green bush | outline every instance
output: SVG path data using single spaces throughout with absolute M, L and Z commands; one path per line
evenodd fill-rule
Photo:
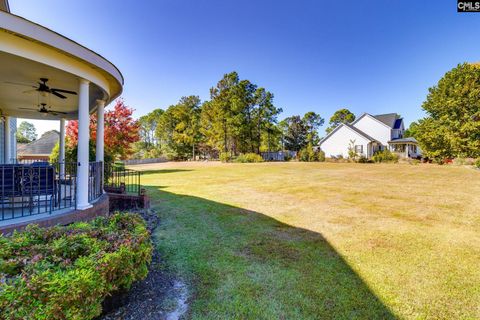
M 325 153 L 322 151 L 318 149 L 314 149 L 312 145 L 310 144 L 305 147 L 305 148 L 300 150 L 298 154 L 298 157 L 299 161 L 308 162 L 314 162 L 318 161 L 323 162 L 325 161 Z
M 475 163 L 475 166 L 480 169 L 480 158 L 478 158 Z
M 399 158 L 398 155 L 397 155 L 393 153 L 388 150 L 381 150 L 383 151 L 378 151 L 372 156 L 372 160 L 375 162 L 379 163 L 386 162 L 398 162 Z
M 326 158 L 325 156 L 325 152 L 322 151 L 322 150 L 318 150 L 320 151 L 317 151 L 317 161 L 321 162 L 325 162 Z
M 373 161 L 368 159 L 368 158 L 362 155 L 363 156 L 360 156 L 357 160 L 358 163 L 372 163 Z
M 100 315 L 102 310 L 101 305 L 104 298 L 116 292 L 129 289 L 133 282 L 143 278 L 147 275 L 152 252 L 152 246 L 149 233 L 142 218 L 134 214 L 115 214 L 108 218 L 98 218 L 89 223 L 81 222 L 66 226 L 43 228 L 34 225 L 30 226 L 23 232 L 16 232 L 10 237 L 0 237 L 0 318 L 9 320 L 24 319 L 91 319 Z
M 255 153 L 247 153 L 245 154 L 240 154 L 235 160 L 235 162 L 242 163 L 257 163 L 262 162 L 264 161 L 262 157 L 259 155 Z
M 220 152 L 219 158 L 221 162 L 230 162 L 232 159 L 231 153 L 227 152 L 222 152 L 221 154 Z

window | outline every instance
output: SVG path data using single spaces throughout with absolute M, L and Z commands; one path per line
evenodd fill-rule
M 355 152 L 359 154 L 362 154 L 363 152 L 363 145 L 355 145 Z

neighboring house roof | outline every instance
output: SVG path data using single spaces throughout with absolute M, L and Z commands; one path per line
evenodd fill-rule
M 418 144 L 418 142 L 415 138 L 411 137 L 407 137 L 409 138 L 403 138 L 395 139 L 388 142 L 390 143 L 411 143 Z
M 17 156 L 26 155 L 47 155 L 51 154 L 52 150 L 59 140 L 59 131 L 52 130 L 42 135 L 39 139 L 23 145 L 19 145 L 17 148 Z
M 391 129 L 394 129 L 396 124 L 396 120 L 402 120 L 398 114 L 394 113 L 376 115 L 372 115 L 368 113 L 364 113 L 354 121 L 350 125 L 354 125 L 358 122 L 364 117 L 367 116 L 386 126 Z M 401 121 L 399 121 L 399 126 L 401 123 Z
M 339 125 L 333 130 L 325 137 L 319 142 L 319 146 L 324 142 L 342 127 L 344 126 L 348 128 L 357 133 L 371 142 L 378 141 L 364 132 L 357 128 L 349 124 L 348 124 L 343 123 Z
M 23 149 L 27 144 L 28 143 L 18 143 L 17 141 L 17 153 L 22 151 Z
M 374 115 L 373 117 L 391 128 L 394 128 L 397 121 L 400 117 L 398 114 L 394 113 L 388 113 L 390 114 L 386 114 Z

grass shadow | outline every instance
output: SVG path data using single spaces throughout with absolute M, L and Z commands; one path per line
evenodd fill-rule
M 194 296 L 191 300 L 190 316 L 194 318 L 217 319 L 397 319 L 394 315 L 320 233 L 291 226 L 260 213 L 197 197 L 166 192 L 160 186 L 146 186 L 154 207 L 162 219 L 161 225 L 157 231 L 157 246 L 165 260 L 166 266 L 178 272 L 192 284 Z

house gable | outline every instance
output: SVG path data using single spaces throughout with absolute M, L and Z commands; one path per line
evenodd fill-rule
M 365 113 L 352 123 L 353 126 L 358 129 L 370 136 L 381 143 L 382 145 L 387 146 L 389 141 L 391 140 L 392 134 L 392 127 L 388 126 L 388 125 L 369 114 Z
M 359 146 L 362 150 L 362 152 L 358 152 L 365 156 L 369 156 L 368 153 L 369 143 L 375 140 L 370 137 L 357 129 L 345 124 L 341 124 L 336 128 L 320 142 L 320 149 L 325 153 L 326 157 L 331 157 L 341 155 L 346 158 L 348 157 L 349 146 L 350 146 L 352 141 L 354 141 L 354 146 Z

